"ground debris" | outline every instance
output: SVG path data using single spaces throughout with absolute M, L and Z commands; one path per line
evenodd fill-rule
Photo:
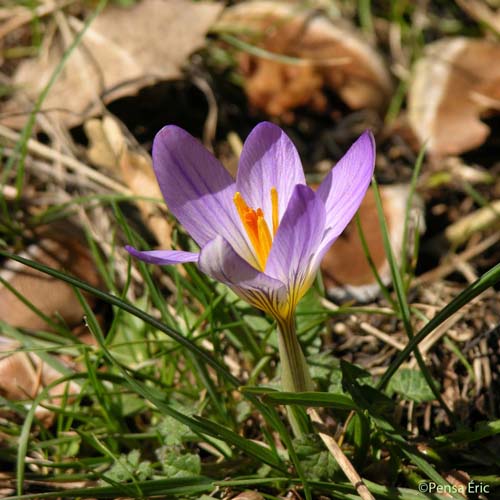
M 156 81 L 174 79 L 181 76 L 181 70 L 190 54 L 203 46 L 205 34 L 223 7 L 215 2 L 192 2 L 188 0 L 144 0 L 126 8 L 110 4 L 88 28 L 80 44 L 74 51 L 43 103 L 42 109 L 69 127 L 80 124 L 84 118 L 100 112 L 104 104 L 123 96 L 135 94 L 139 89 Z M 22 127 L 26 121 L 23 115 L 10 115 L 8 113 L 31 110 L 25 99 L 34 101 L 48 82 L 61 60 L 63 54 L 84 27 L 84 23 L 76 17 L 57 11 L 56 16 L 58 31 L 46 55 L 23 61 L 19 66 L 13 78 L 13 84 L 23 90 L 5 105 L 3 112 L 7 115 L 3 122 L 13 126 Z

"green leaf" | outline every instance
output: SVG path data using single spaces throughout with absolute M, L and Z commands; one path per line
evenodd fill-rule
M 312 481 L 330 480 L 340 468 L 331 454 L 326 450 L 319 439 L 316 435 L 308 435 L 294 440 L 297 454 L 300 460 L 307 478 Z
M 327 311 L 322 307 L 321 298 L 317 291 L 313 288 L 310 288 L 302 298 L 297 307 L 296 314 L 296 328 L 302 344 L 310 345 L 313 341 L 318 339 L 318 335 L 325 327 L 325 321 L 328 316 Z M 317 347 L 319 348 L 319 343 Z
M 353 458 L 353 460 L 358 468 L 364 464 L 369 456 L 370 438 L 371 433 L 370 420 L 365 414 L 357 412 L 351 420 L 351 425 L 348 427 L 351 434 L 355 452 Z
M 182 478 L 199 476 L 201 472 L 201 461 L 199 455 L 190 453 L 182 454 L 177 447 L 164 447 L 156 452 L 161 462 L 163 470 L 168 478 Z
M 307 362 L 310 369 L 311 378 L 321 382 L 328 382 L 331 377 L 333 372 L 338 371 L 340 366 L 340 360 L 329 352 L 320 352 L 307 356 Z
M 340 368 L 332 371 L 330 375 L 329 383 L 328 388 L 328 392 L 334 394 L 346 394 L 343 388 L 342 383 L 342 373 Z
M 343 387 L 351 396 L 357 407 L 367 411 L 371 417 L 373 422 L 380 428 L 393 434 L 394 428 L 384 415 L 394 408 L 394 402 L 384 394 L 378 390 L 368 385 L 361 385 L 356 379 L 365 371 L 355 366 L 342 360 L 341 366 L 343 377 Z
M 140 451 L 136 449 L 131 451 L 128 455 L 122 454 L 120 456 L 106 473 L 103 474 L 104 479 L 108 479 L 111 482 L 120 483 L 128 481 L 133 477 L 141 481 L 152 478 L 153 470 L 149 461 L 140 462 Z
M 400 369 L 393 377 L 388 387 L 389 392 L 395 392 L 400 395 L 404 399 L 410 400 L 419 403 L 434 400 L 434 395 L 421 372 L 417 370 L 410 369 L 404 368 L 406 369 Z
M 193 435 L 188 426 L 182 423 L 174 418 L 170 416 L 165 416 L 159 424 L 158 423 L 157 429 L 160 434 L 164 439 L 163 443 L 168 446 L 172 446 L 179 445 L 183 444 L 186 438 Z
M 265 394 L 261 397 L 266 403 L 290 405 L 296 405 L 314 407 L 328 407 L 340 410 L 350 410 L 357 409 L 357 407 L 353 401 L 348 395 L 338 394 L 332 394 L 316 392 L 303 392 L 299 393 L 285 392 L 270 392 Z

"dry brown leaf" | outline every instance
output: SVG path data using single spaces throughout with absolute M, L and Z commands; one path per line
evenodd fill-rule
M 86 32 L 80 45 L 69 58 L 62 73 L 44 101 L 42 111 L 54 110 L 50 116 L 56 115 L 67 127 L 81 123 L 85 117 L 100 111 L 101 99 L 106 103 L 123 96 L 133 94 L 146 85 L 161 80 L 174 79 L 181 76 L 181 69 L 189 55 L 203 45 L 205 34 L 217 17 L 222 8 L 221 4 L 206 1 L 194 2 L 190 0 L 143 0 L 128 8 L 110 5 L 98 16 Z M 83 23 L 75 17 L 64 18 L 59 12 L 59 32 L 48 52 L 47 57 L 41 57 L 21 63 L 14 77 L 14 84 L 21 87 L 26 95 L 32 100 L 36 98 L 47 83 L 59 63 L 65 49 L 83 27 Z M 12 100 L 4 111 L 28 110 L 24 101 L 19 97 Z M 7 121 L 11 126 L 22 126 L 19 120 L 12 117 Z
M 162 196 L 153 170 L 151 157 L 143 151 L 133 151 L 128 146 L 122 131 L 115 120 L 108 115 L 101 120 L 92 119 L 85 122 L 84 127 L 89 140 L 88 156 L 93 163 L 106 169 L 119 177 L 130 189 L 133 195 L 154 198 L 161 200 Z M 137 200 L 137 205 L 146 223 L 162 248 L 171 248 L 171 238 L 172 228 L 167 219 L 163 204 L 155 204 L 149 201 Z
M 381 109 L 387 103 L 392 91 L 391 79 L 384 63 L 378 53 L 349 26 L 333 21 L 315 11 L 300 9 L 289 3 L 273 1 L 245 2 L 225 10 L 217 26 L 219 30 L 241 33 L 251 32 L 252 36 L 239 35 L 242 39 L 275 54 L 290 56 L 301 60 L 299 64 L 287 63 L 245 53 L 241 55 L 242 70 L 246 75 L 245 88 L 251 104 L 271 115 L 278 116 L 300 106 L 308 105 L 320 111 L 326 107 L 326 97 L 323 90 L 326 86 L 336 91 L 349 106 L 355 109 L 367 107 Z
M 151 197 L 159 199 L 162 198 L 160 190 L 152 168 L 151 158 L 144 155 L 125 150 L 120 158 L 120 166 L 124 181 L 129 185 L 131 190 L 138 195 Z M 163 203 L 153 205 L 152 202 L 139 200 L 137 204 L 148 226 L 162 248 L 171 248 L 172 242 L 171 238 L 172 228 L 167 219 L 163 207 Z
M 417 62 L 409 88 L 408 101 L 408 118 L 411 126 L 421 143 L 427 142 L 428 151 L 437 156 L 441 156 L 461 153 L 479 146 L 485 141 L 491 130 L 480 118 L 493 110 L 500 111 L 500 44 L 486 40 L 457 37 L 444 39 L 427 46 L 423 58 Z
M 328 295 L 337 300 L 343 300 L 353 298 L 360 302 L 366 302 L 377 296 L 380 290 L 365 256 L 355 221 L 352 221 L 332 246 L 326 254 L 321 265 L 321 269 L 326 290 Z M 385 254 L 373 190 L 370 188 L 359 209 L 359 216 L 364 235 L 373 261 L 383 282 L 388 285 L 391 278 L 390 269 Z M 400 257 L 402 252 L 405 212 L 409 194 L 409 185 L 391 185 L 380 187 L 385 216 L 387 221 L 392 248 L 396 258 Z M 425 221 L 423 217 L 423 203 L 415 193 L 413 200 L 413 208 L 411 212 L 410 229 L 415 232 L 418 223 L 418 229 L 422 234 L 425 230 Z
M 17 262 L 8 260 L 0 271 L 0 276 L 45 315 L 53 319 L 58 315 L 70 326 L 75 326 L 82 322 L 83 310 L 71 286 L 62 281 L 25 266 Z M 88 250 L 79 240 L 76 230 L 65 225 L 64 228 L 52 229 L 40 238 L 37 243 L 30 246 L 20 255 L 57 269 L 68 272 L 84 280 L 94 286 L 99 287 L 101 282 Z M 47 329 L 48 326 L 44 320 L 21 301 L 5 285 L 0 283 L 0 319 L 11 325 L 19 328 L 38 329 Z M 94 303 L 93 299 L 89 297 L 90 305 Z
M 0 396 L 13 401 L 34 399 L 44 388 L 62 377 L 60 373 L 42 360 L 37 354 L 25 352 L 14 352 L 19 348 L 18 344 L 4 337 L 0 337 Z M 56 385 L 48 391 L 49 397 L 41 404 L 59 405 L 65 395 L 77 394 L 81 390 L 75 382 L 65 382 Z M 40 405 L 35 409 L 35 416 L 47 426 L 51 425 L 54 415 L 52 411 Z
M 0 277 L 46 316 L 52 319 L 61 318 L 85 344 L 96 344 L 88 330 L 82 328 L 84 312 L 71 286 L 61 281 L 16 262 L 7 260 L 0 271 Z M 67 222 L 60 222 L 39 229 L 37 243 L 31 245 L 20 255 L 76 276 L 96 287 L 101 286 L 101 281 L 88 250 L 82 241 L 82 235 L 76 227 Z M 30 400 L 37 396 L 41 390 L 61 377 L 60 373 L 42 360 L 36 353 L 18 352 L 19 344 L 4 337 L 0 337 L 0 395 L 10 400 Z M 51 330 L 46 322 L 19 299 L 3 282 L 0 286 L 0 320 L 18 328 Z M 79 386 L 72 381 L 54 385 L 48 392 L 48 397 L 37 407 L 34 415 L 46 425 L 51 425 L 54 417 L 53 412 L 43 407 L 43 404 L 59 405 L 64 397 L 79 393 Z M 74 368 L 71 358 L 58 356 L 60 362 Z M 85 296 L 90 306 L 94 307 L 96 302 L 91 296 Z
M 90 119 L 84 122 L 84 130 L 89 142 L 87 150 L 87 155 L 91 163 L 106 170 L 116 173 L 117 169 L 118 159 L 123 151 L 126 147 L 126 142 L 123 134 L 117 122 L 109 116 L 105 116 L 103 119 L 95 118 Z

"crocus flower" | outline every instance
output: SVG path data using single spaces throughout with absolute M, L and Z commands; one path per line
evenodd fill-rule
M 303 169 L 296 148 L 284 132 L 277 126 L 264 122 L 255 127 L 244 144 L 235 181 L 214 156 L 186 131 L 174 125 L 165 126 L 156 136 L 153 147 L 153 165 L 160 188 L 169 209 L 199 246 L 200 253 L 168 250 L 142 251 L 126 247 L 132 255 L 146 262 L 161 265 L 196 262 L 201 271 L 230 287 L 238 296 L 274 317 L 278 324 L 283 386 L 285 390 L 300 391 L 312 389 L 311 380 L 295 333 L 294 314 L 298 302 L 313 282 L 323 255 L 345 228 L 356 212 L 368 188 L 373 173 L 375 156 L 373 136 L 366 131 L 328 174 L 316 192 L 306 185 Z

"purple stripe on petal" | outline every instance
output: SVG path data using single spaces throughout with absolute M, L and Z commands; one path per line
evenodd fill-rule
M 322 201 L 312 189 L 304 185 L 297 185 L 294 190 L 287 209 L 280 224 L 272 245 L 266 267 L 266 274 L 286 282 L 291 291 L 297 290 L 314 278 L 309 271 L 311 259 L 321 242 L 325 228 L 325 208 Z
M 332 240 L 340 235 L 357 211 L 366 193 L 372 178 L 375 164 L 375 143 L 371 131 L 365 131 L 329 173 L 318 188 L 317 193 L 324 203 L 326 210 L 326 226 L 329 230 L 329 235 L 325 241 Z
M 218 236 L 201 249 L 199 264 L 200 270 L 216 280 L 226 284 L 239 296 L 259 309 L 264 310 L 276 316 L 280 308 L 286 303 L 287 293 L 284 283 L 276 279 L 270 277 L 254 268 L 238 255 L 228 242 L 222 236 Z
M 272 228 L 272 221 L 271 188 L 275 187 L 278 193 L 279 217 L 282 218 L 296 184 L 305 184 L 305 179 L 301 162 L 295 146 L 284 132 L 277 126 L 267 122 L 263 122 L 256 126 L 245 141 L 239 163 L 237 175 L 236 186 L 249 206 L 255 209 L 262 208 L 269 227 Z
M 130 246 L 126 246 L 125 249 L 133 256 L 145 262 L 160 265 L 169 265 L 190 262 L 197 262 L 199 258 L 199 254 L 197 253 L 182 251 L 164 250 L 144 251 L 140 251 Z
M 237 251 L 251 262 L 255 261 L 244 234 L 233 201 L 235 186 L 233 179 L 216 158 L 205 149 L 201 143 L 184 130 L 176 126 L 171 125 L 165 127 L 156 135 L 153 146 L 153 164 L 160 188 L 168 207 L 201 248 L 218 234 L 223 235 Z

